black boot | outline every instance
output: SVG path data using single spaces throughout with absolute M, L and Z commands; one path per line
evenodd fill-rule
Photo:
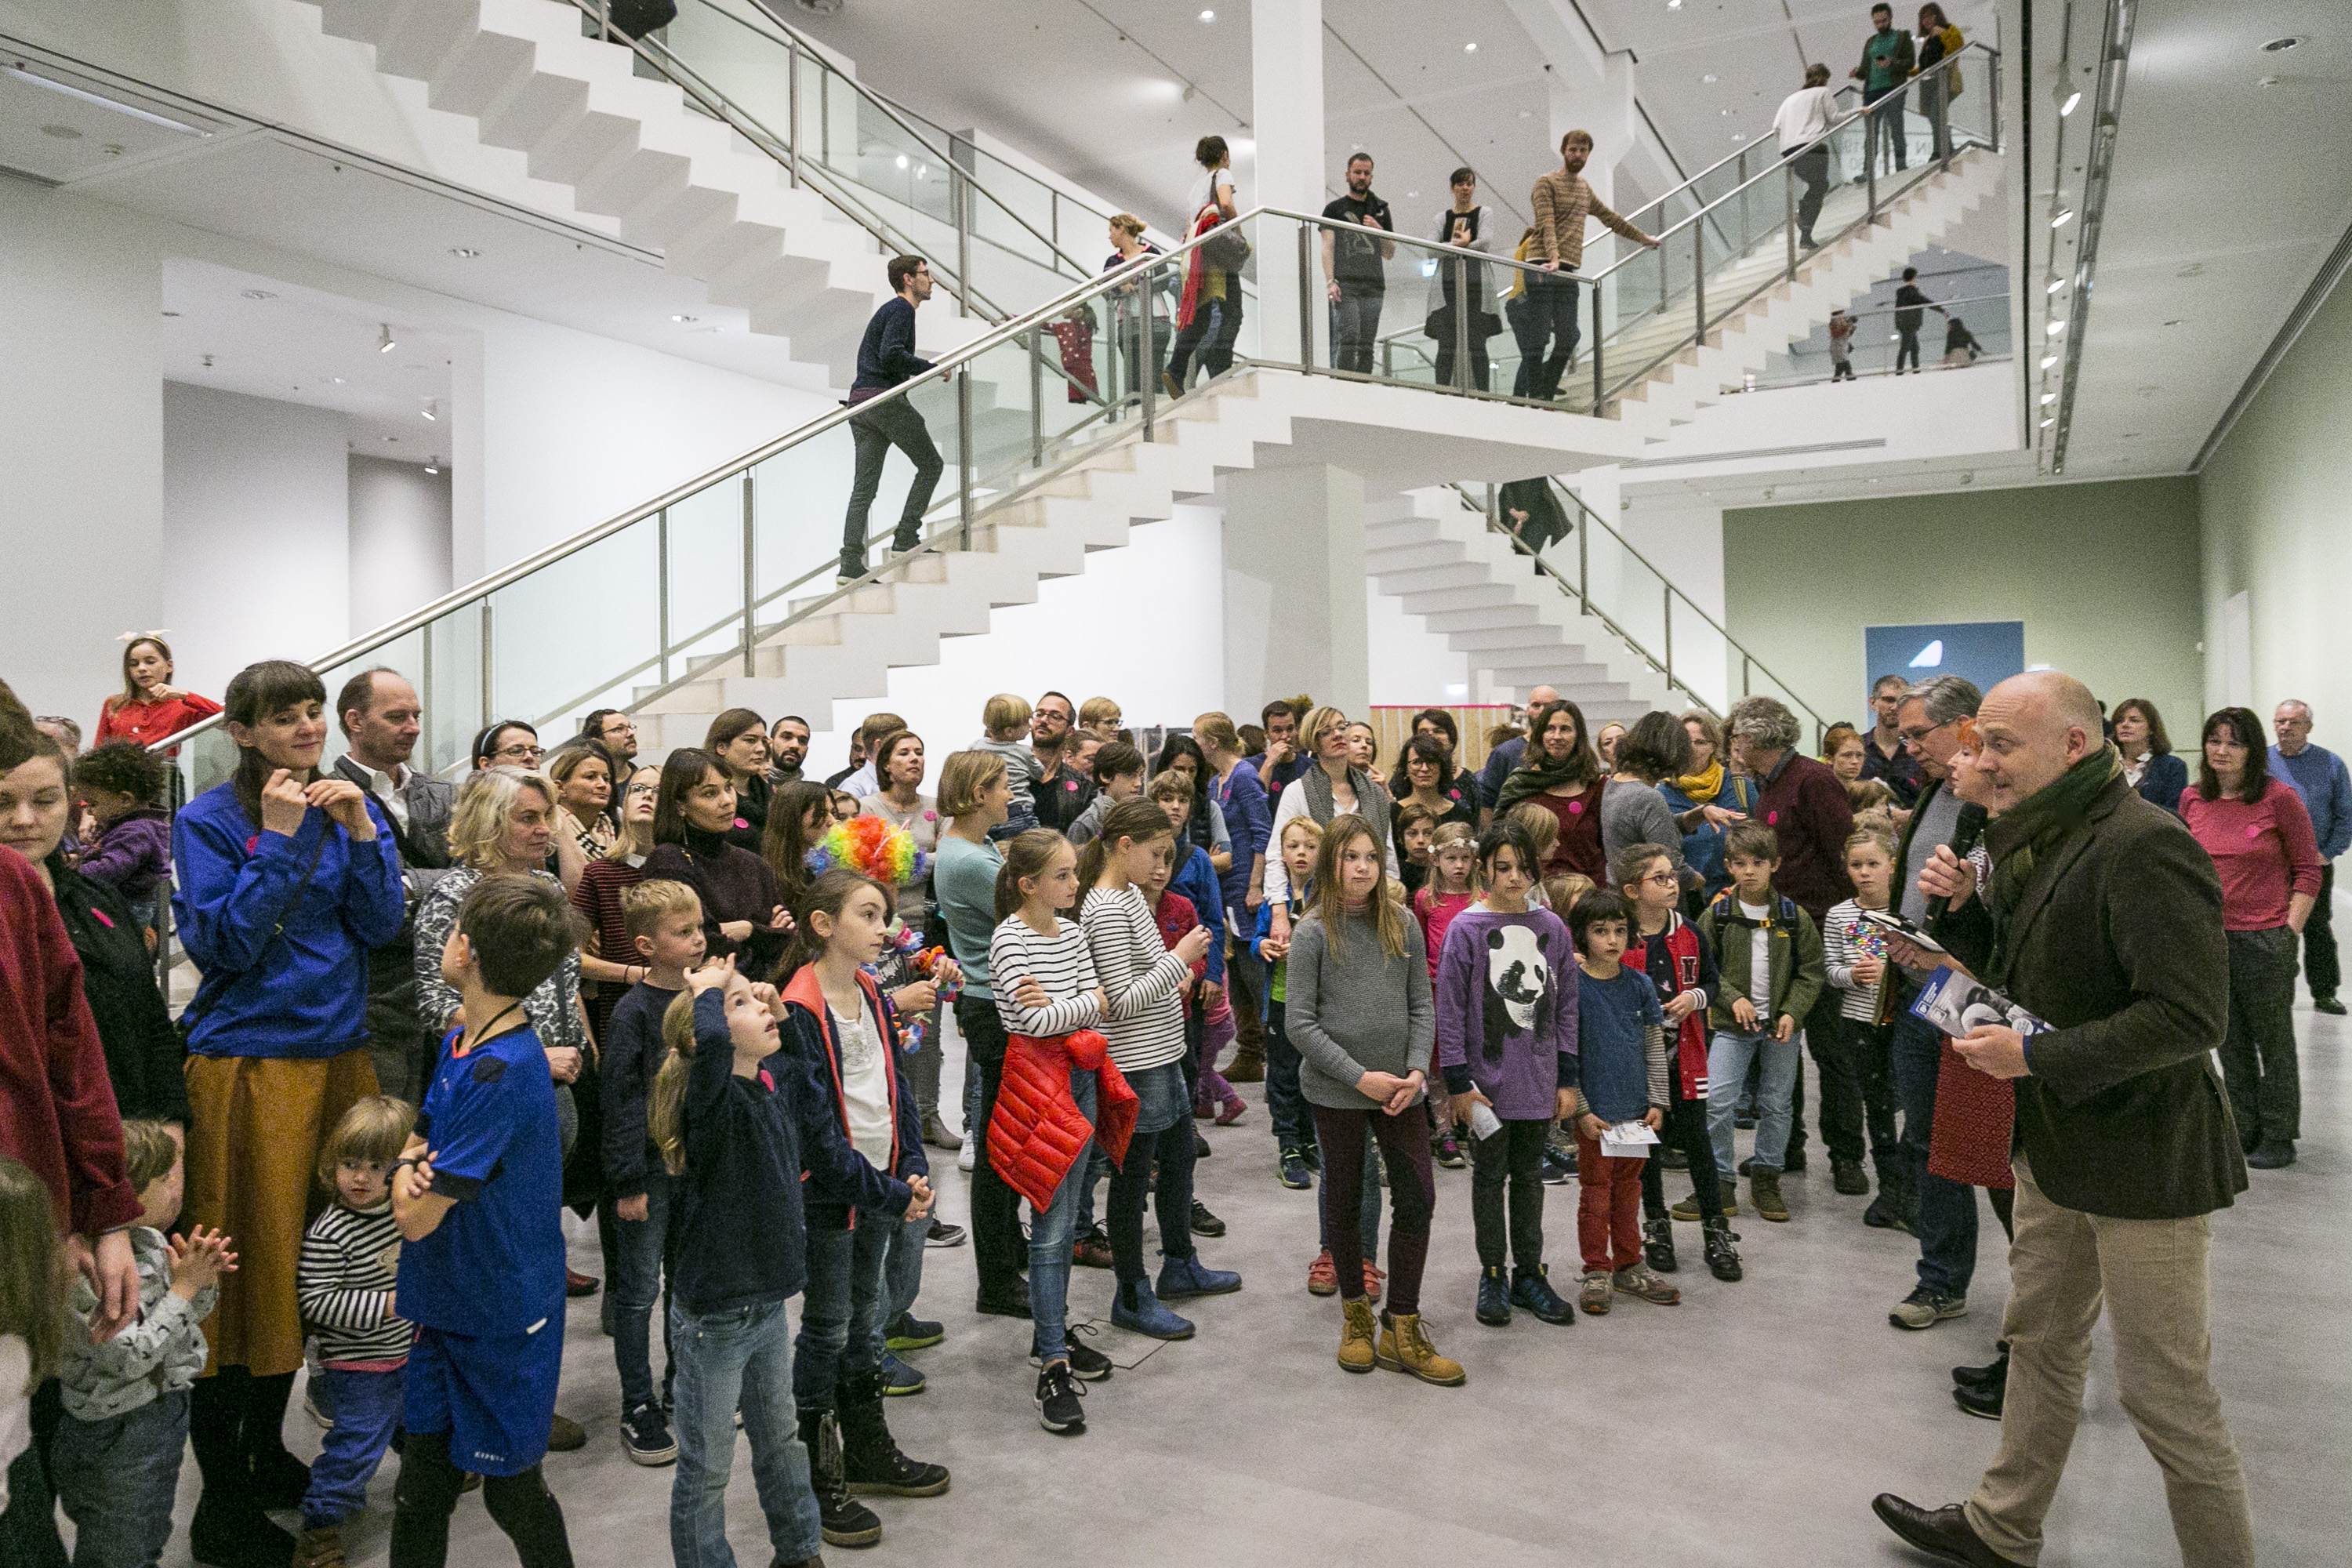
M 1656 1218 L 1645 1218 L 1643 1225 L 1644 1256 L 1649 1268 L 1654 1272 L 1670 1273 L 1678 1269 L 1670 1221 L 1662 1215 Z
M 1863 1222 L 1873 1228 L 1890 1228 L 1909 1231 L 1914 1229 L 1913 1216 L 1916 1213 L 1916 1199 L 1911 1194 L 1908 1177 L 1890 1168 L 1881 1171 L 1879 1191 L 1865 1210 Z
M 1706 1261 L 1715 1278 L 1725 1282 L 1738 1282 L 1744 1277 L 1741 1262 L 1734 1244 L 1739 1238 L 1731 1229 L 1728 1218 L 1718 1217 L 1703 1222 L 1704 1244 Z
M 830 1545 L 863 1548 L 878 1542 L 882 1531 L 878 1515 L 849 1496 L 843 1473 L 843 1459 L 839 1432 L 831 1409 L 802 1407 L 798 1413 L 799 1434 L 808 1454 L 812 1485 L 820 1506 L 823 1539 Z
M 2010 1359 L 2010 1343 L 2005 1340 L 1998 1342 L 1996 1361 L 1984 1366 L 1953 1367 L 1951 1374 L 1956 1386 L 1979 1391 L 2004 1387 Z
M 842 1436 L 842 1465 L 846 1485 L 851 1492 L 917 1497 L 936 1496 L 948 1491 L 951 1479 L 945 1467 L 911 1460 L 899 1451 L 887 1428 L 883 1408 L 882 1376 L 878 1369 L 843 1376 L 837 1393 Z
M 295 1555 L 295 1538 L 268 1519 L 255 1493 L 245 1430 L 251 1376 L 243 1368 L 230 1367 L 195 1383 L 191 1396 L 190 1439 L 205 1486 L 189 1529 L 191 1556 L 206 1568 L 287 1568 Z
M 283 1423 L 295 1376 L 290 1373 L 268 1377 L 254 1377 L 249 1382 L 243 1428 L 244 1446 L 257 1500 L 267 1510 L 292 1510 L 301 1507 L 308 1491 L 310 1468 L 290 1454 L 283 1443 Z

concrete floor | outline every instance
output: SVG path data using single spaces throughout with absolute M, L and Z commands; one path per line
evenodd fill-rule
M 1201 1326 L 1194 1341 L 1162 1346 L 1108 1329 L 1108 1272 L 1076 1271 L 1072 1316 L 1107 1320 L 1097 1343 L 1121 1369 L 1090 1392 L 1085 1436 L 1054 1437 L 1034 1421 L 1025 1323 L 973 1315 L 971 1247 L 929 1251 L 921 1313 L 946 1321 L 949 1340 L 914 1356 L 930 1386 L 887 1407 L 903 1448 L 952 1468 L 954 1489 L 938 1500 L 874 1500 L 887 1533 L 871 1552 L 831 1552 L 839 1562 L 1093 1568 L 1110 1559 L 1161 1565 L 1421 1564 L 1475 1554 L 1501 1563 L 1627 1559 L 1740 1567 L 1915 1563 L 1869 1514 L 1869 1499 L 1888 1489 L 1930 1504 L 1961 1500 L 1995 1448 L 1999 1428 L 1954 1409 L 1947 1368 L 1990 1359 L 2008 1280 L 2000 1228 L 1985 1208 L 1971 1315 L 1917 1334 L 1891 1328 L 1885 1314 L 1911 1287 L 1916 1243 L 1859 1223 L 1865 1199 L 1836 1197 L 1822 1173 L 1787 1181 L 1792 1223 L 1740 1220 L 1747 1280 L 1717 1283 L 1698 1262 L 1696 1226 L 1682 1226 L 1684 1304 L 1663 1310 L 1624 1297 L 1608 1316 L 1550 1328 L 1520 1314 L 1507 1330 L 1476 1325 L 1468 1173 L 1443 1171 L 1423 1307 L 1437 1345 L 1469 1369 L 1466 1387 L 1439 1390 L 1389 1373 L 1350 1377 L 1337 1369 L 1338 1305 L 1306 1294 L 1316 1195 L 1279 1186 L 1257 1085 L 1248 1115 L 1208 1134 L 1216 1153 L 1199 1166 L 1200 1194 L 1231 1226 L 1202 1256 L 1245 1276 L 1243 1292 L 1184 1307 Z M 2352 1205 L 2346 1023 L 2300 1011 L 2306 1135 L 2296 1168 L 2267 1174 L 2214 1226 L 2215 1370 L 2248 1471 L 2262 1561 L 2283 1565 L 2343 1562 L 2343 1467 L 2352 1427 L 2352 1250 L 2303 1246 Z M 588 1448 L 547 1463 L 582 1568 L 639 1568 L 667 1561 L 668 1470 L 634 1467 L 618 1447 L 615 1373 L 593 1298 L 572 1303 L 560 1409 L 588 1427 Z M 2175 1563 L 2158 1473 L 2117 1404 L 2104 1329 L 2082 1427 L 2050 1526 L 2045 1565 Z M 394 1458 L 344 1538 L 354 1568 L 385 1562 Z M 460 1505 L 450 1561 L 467 1566 L 514 1561 L 475 1497 Z M 731 1538 L 746 1568 L 770 1560 L 745 1456 L 730 1491 Z M 1554 1278 L 1573 1289 L 1575 1186 L 1549 1189 L 1547 1229 Z M 573 1266 L 601 1273 L 593 1226 L 573 1226 Z M 968 1184 L 947 1158 L 943 1212 L 963 1219 Z M 319 1435 L 297 1406 L 288 1441 L 308 1458 Z M 181 1525 L 197 1495 L 193 1462 L 182 1472 Z M 189 1563 L 184 1528 L 163 1556 L 167 1568 Z M 961 1049 L 950 1032 L 951 1095 Z

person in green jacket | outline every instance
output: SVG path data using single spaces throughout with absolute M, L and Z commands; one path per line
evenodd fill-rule
M 1715 1034 L 1709 1055 L 1708 1130 L 1718 1179 L 1727 1192 L 1737 1176 L 1733 1141 L 1735 1105 L 1752 1060 L 1762 1058 L 1755 1154 L 1749 1168 L 1752 1199 L 1761 1218 L 1780 1223 L 1790 1216 L 1778 1187 L 1790 1130 L 1800 1050 L 1797 1030 L 1827 984 L 1822 938 L 1809 913 L 1772 886 L 1780 858 L 1775 829 L 1759 822 L 1735 824 L 1727 834 L 1725 863 L 1733 885 L 1711 903 L 1697 923 L 1718 957 L 1720 984 L 1708 1018 Z
M 1904 123 L 1907 82 L 1914 70 L 1916 56 L 1911 36 L 1894 26 L 1892 6 L 1881 3 L 1871 9 L 1874 31 L 1865 42 L 1861 62 L 1850 74 L 1863 84 L 1863 101 L 1870 116 L 1865 168 L 1875 162 L 1881 141 L 1892 142 L 1894 171 L 1907 167 L 1907 151 Z

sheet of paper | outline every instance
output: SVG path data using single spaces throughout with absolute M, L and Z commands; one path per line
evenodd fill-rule
M 1628 1121 L 1604 1129 L 1601 1142 L 1603 1155 L 1613 1158 L 1646 1158 L 1649 1148 L 1660 1142 L 1657 1134 L 1643 1121 Z

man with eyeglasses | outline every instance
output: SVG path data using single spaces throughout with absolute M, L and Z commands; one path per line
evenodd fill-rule
M 371 668 L 350 679 L 336 698 L 336 710 L 348 750 L 332 763 L 332 773 L 360 786 L 381 805 L 391 826 L 402 868 L 406 910 L 400 931 L 391 941 L 372 950 L 365 1020 L 380 1089 L 386 1095 L 416 1104 L 422 1095 L 434 1042 L 420 1024 L 414 953 L 414 914 L 435 881 L 451 864 L 447 835 L 457 788 L 409 764 L 421 733 L 421 702 L 412 684 L 391 668 Z
M 1895 1326 L 1920 1331 L 1963 1313 L 1978 1253 L 1978 1214 L 1974 1188 L 1932 1173 L 1927 1169 L 1941 1056 L 1941 1034 L 1909 1010 L 1928 970 L 1897 969 L 1890 1010 L 1894 1022 L 1890 1050 L 1897 1100 L 1904 1118 L 1896 1168 L 1903 1173 L 1895 1194 L 1883 1189 L 1865 1215 L 1865 1223 L 1896 1229 L 1907 1223 L 1920 1240 L 1916 1288 L 1889 1315 Z M 1981 698 L 1976 686 L 1957 675 L 1939 675 L 1903 689 L 1897 700 L 1897 731 L 1920 768 L 1925 784 L 1896 853 L 1891 887 L 1903 916 L 1919 927 L 1927 925 L 1927 898 L 1918 886 L 1918 871 L 1953 838 L 1963 802 L 1950 786 L 1955 758 L 1962 748 L 1961 723 L 1976 715 Z
M 1073 742 L 1076 713 L 1068 696 L 1050 689 L 1033 705 L 1031 746 L 1041 771 L 1032 789 L 1039 826 L 1064 832 L 1092 805 L 1097 792 L 1092 781 L 1075 764 Z
M 803 764 L 812 739 L 812 730 L 807 721 L 798 715 L 785 715 L 776 720 L 771 729 L 769 776 L 772 785 L 777 788 L 802 780 Z
M 1902 739 L 1897 713 L 1909 683 L 1902 675 L 1889 674 L 1879 677 L 1871 689 L 1870 704 L 1877 721 L 1865 736 L 1865 754 L 1860 778 L 1885 782 L 1906 811 L 1914 806 L 1926 778 L 1920 762 Z
M 599 709 L 590 712 L 582 721 L 580 734 L 584 738 L 596 740 L 605 747 L 624 773 L 637 757 L 639 746 L 637 731 L 633 719 L 619 710 Z

